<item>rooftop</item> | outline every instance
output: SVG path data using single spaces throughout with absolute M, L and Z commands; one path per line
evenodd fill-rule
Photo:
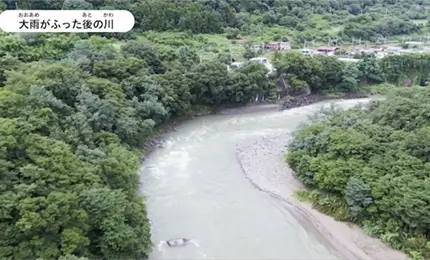
M 289 42 L 271 42 L 269 43 L 268 44 L 268 45 L 272 45 L 283 44 L 289 44 Z
M 320 46 L 322 47 L 318 47 L 317 50 L 320 51 L 335 51 L 339 49 L 339 47 L 335 46 Z

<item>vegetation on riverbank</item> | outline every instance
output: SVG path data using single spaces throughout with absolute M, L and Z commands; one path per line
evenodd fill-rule
M 34 33 L 16 34 L 0 33 L 0 226 L 4 235 L 0 237 L 0 259 L 145 259 L 151 250 L 150 231 L 143 197 L 136 196 L 139 184 L 137 171 L 142 153 L 142 143 L 156 134 L 159 127 L 175 119 L 193 114 L 196 106 L 200 112 L 217 107 L 242 105 L 251 102 L 257 94 L 271 100 L 276 100 L 276 77 L 267 78 L 265 67 L 257 63 L 250 63 L 232 73 L 227 72 L 226 66 L 231 60 L 259 55 L 248 48 L 235 51 L 228 43 L 248 39 L 257 41 L 290 40 L 297 47 L 307 40 L 326 41 L 327 36 L 338 36 L 347 40 L 356 37 L 371 40 L 381 34 L 397 35 L 426 32 L 427 24 L 416 26 L 413 20 L 426 19 L 420 8 L 428 8 L 428 1 L 364 1 L 352 0 L 347 4 L 341 2 L 264 0 L 248 1 L 98 0 L 3 0 L 0 9 L 45 9 L 124 9 L 132 11 L 136 19 L 136 26 L 130 33 L 70 34 Z M 328 57 L 304 58 L 294 53 L 288 54 L 272 53 L 280 76 L 285 76 L 290 91 L 299 93 L 306 87 L 316 92 L 349 90 L 386 81 L 397 85 L 405 77 L 416 82 L 426 78 L 425 70 L 427 59 L 409 55 L 402 58 L 386 58 L 380 63 L 371 57 L 365 59 L 355 67 Z M 422 69 L 418 78 L 409 67 Z M 381 19 L 381 11 L 392 16 Z M 382 79 L 378 65 L 385 74 Z M 364 21 L 370 28 L 362 27 Z
M 154 134 L 155 127 L 174 117 L 188 115 L 192 107 L 216 106 L 230 103 L 243 104 L 248 102 L 256 92 L 268 87 L 266 79 L 266 70 L 261 64 L 249 64 L 234 74 L 228 74 L 225 64 L 218 62 L 199 63 L 192 51 L 180 47 L 175 56 L 163 59 L 160 53 L 139 42 L 129 41 L 118 50 L 114 48 L 110 40 L 95 36 L 82 40 L 75 35 L 50 36 L 46 34 L 22 35 L 4 35 L 0 40 L 0 48 L 5 54 L 0 59 L 3 66 L 0 94 L 0 173 L 1 206 L 0 223 L 6 235 L 1 237 L 0 258 L 11 259 L 53 259 L 70 254 L 89 258 L 126 259 L 146 258 L 151 248 L 149 226 L 142 198 L 136 196 L 139 183 L 136 171 L 140 162 L 138 149 L 143 141 Z
M 311 191 L 300 191 L 296 194 L 299 199 L 312 202 L 313 206 L 322 212 L 333 216 L 338 220 L 359 223 L 369 235 L 380 238 L 394 248 L 403 250 L 414 259 L 421 260 L 430 258 L 429 214 L 430 196 L 430 182 L 428 171 L 430 166 L 429 153 L 429 137 L 430 118 L 427 112 L 430 101 L 430 89 L 415 87 L 396 90 L 383 101 L 375 101 L 368 105 L 354 108 L 344 111 L 335 107 L 324 109 L 313 116 L 308 123 L 299 129 L 290 145 L 286 159 L 300 180 L 309 187 Z
M 375 95 L 388 93 L 396 88 L 396 86 L 409 86 L 417 85 L 424 86 L 428 85 L 430 58 L 430 54 L 415 54 L 387 56 L 382 59 L 378 59 L 371 55 L 365 56 L 358 62 L 350 63 L 339 60 L 332 56 L 326 56 L 320 55 L 312 57 L 301 55 L 295 52 L 276 54 L 274 62 L 277 72 L 277 77 L 281 77 L 287 88 L 281 91 L 281 94 L 288 96 L 281 101 L 281 108 L 286 109 L 311 104 L 325 99 L 365 97 L 367 95 Z M 309 96 L 310 92 L 314 95 Z

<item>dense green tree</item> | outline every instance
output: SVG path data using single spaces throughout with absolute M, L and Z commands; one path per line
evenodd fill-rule
M 192 46 L 181 46 L 163 57 L 163 49 L 131 40 L 118 48 L 112 40 L 93 35 L 89 37 L 74 35 L 5 35 L 0 42 L 1 81 L 0 96 L 0 224 L 6 234 L 1 237 L 0 257 L 7 259 L 146 259 L 152 248 L 144 198 L 136 196 L 139 183 L 137 171 L 140 162 L 138 149 L 143 141 L 151 137 L 156 127 L 174 116 L 186 115 L 197 105 L 205 105 L 214 107 L 252 102 L 254 95 L 268 93 L 274 89 L 266 75 L 267 71 L 262 64 L 251 63 L 233 74 L 228 73 L 226 65 L 220 62 L 200 62 L 197 52 Z M 91 4 L 102 5 L 101 1 L 91 1 Z
M 306 57 L 294 52 L 274 54 L 277 73 L 270 75 L 264 65 L 247 61 L 242 67 L 228 73 L 227 66 L 231 57 L 226 46 L 202 34 L 226 33 L 229 38 L 239 41 L 269 31 L 264 40 L 289 40 L 298 45 L 308 40 L 326 41 L 327 37 L 336 36 L 348 41 L 352 37 L 370 40 L 380 36 L 392 36 L 424 32 L 427 25 L 416 25 L 412 19 L 427 19 L 422 9 L 430 5 L 429 0 L 385 1 L 351 1 L 229 0 L 145 0 L 2 0 L 0 9 L 122 9 L 129 10 L 135 15 L 136 27 L 128 34 L 72 34 L 50 33 L 0 34 L 0 227 L 5 235 L 0 237 L 0 259 L 52 259 L 75 260 L 98 259 L 146 259 L 152 248 L 144 198 L 137 196 L 139 185 L 137 171 L 143 151 L 139 151 L 142 142 L 152 137 L 157 127 L 175 117 L 194 114 L 196 107 L 207 106 L 211 108 L 244 104 L 273 97 L 278 90 L 273 79 L 283 78 L 290 89 L 317 92 L 359 90 L 363 84 L 375 84 L 385 81 L 399 85 L 425 84 L 428 78 L 429 55 L 417 54 L 387 57 L 381 60 L 366 56 L 356 64 L 349 64 L 327 56 Z M 315 200 L 321 209 L 327 206 L 342 219 L 351 219 L 361 222 L 392 246 L 408 250 L 417 259 L 430 258 L 428 235 L 428 147 L 428 90 L 413 89 L 396 94 L 384 103 L 376 103 L 365 112 L 358 109 L 343 113 L 336 111 L 300 132 L 291 146 L 289 160 L 300 180 L 318 190 Z M 251 58 L 258 54 L 249 49 L 244 57 Z M 214 59 L 208 61 L 207 54 L 214 54 Z
M 387 100 L 374 103 L 368 106 L 352 108 L 346 111 L 323 111 L 326 116 L 318 116 L 301 129 L 290 144 L 287 160 L 300 180 L 313 189 L 310 199 L 316 207 L 325 212 L 332 214 L 339 219 L 356 221 L 362 224 L 367 232 L 380 238 L 394 248 L 404 250 L 415 259 L 426 259 L 430 257 L 428 246 L 430 242 L 428 226 L 430 220 L 428 212 L 429 182 L 428 174 L 429 164 L 427 142 L 429 131 L 429 118 L 425 117 L 430 99 L 430 90 L 426 88 L 401 89 L 390 95 Z
M 6 0 L 2 0 L 3 8 L 14 9 L 32 9 L 40 10 L 51 9 L 106 9 L 110 10 L 121 9 L 129 10 L 134 14 L 136 21 L 135 29 L 139 31 L 190 31 L 194 33 L 221 33 L 224 28 L 228 27 L 240 30 L 242 35 L 249 28 L 254 28 L 261 22 L 268 26 L 283 26 L 301 32 L 306 32 L 321 40 L 328 35 L 314 29 L 326 29 L 327 26 L 334 27 L 342 25 L 345 29 L 332 36 L 348 37 L 349 41 L 352 37 L 367 40 L 374 40 L 380 36 L 389 37 L 423 32 L 423 26 L 416 24 L 412 20 L 428 19 L 428 15 L 422 10 L 430 5 L 429 0 L 389 1 L 372 1 L 352 0 L 345 2 L 334 0 L 317 2 L 300 0 L 296 1 L 274 0 L 255 1 L 219 0 L 215 1 L 201 0 L 184 0 L 180 1 L 172 0 L 124 0 L 120 2 L 113 0 Z M 136 34 L 132 32 L 125 34 L 101 34 L 109 38 L 130 39 Z M 312 22 L 316 18 L 320 20 L 316 23 Z

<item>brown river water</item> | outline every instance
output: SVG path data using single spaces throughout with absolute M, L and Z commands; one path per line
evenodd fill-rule
M 201 117 L 181 124 L 176 131 L 165 135 L 164 147 L 151 153 L 140 169 L 143 194 L 147 195 L 147 206 L 154 246 L 150 259 L 311 259 L 351 259 L 355 256 L 347 256 L 342 248 L 333 246 L 331 239 L 315 226 L 315 220 L 298 213 L 291 204 L 269 193 L 260 191 L 255 183 L 270 187 L 275 179 L 259 179 L 254 183 L 248 178 L 256 175 L 247 175 L 246 171 L 276 171 L 274 164 L 284 165 L 281 158 L 282 150 L 291 132 L 309 115 L 330 102 L 324 102 L 280 112 L 275 106 L 259 106 L 225 111 L 220 114 Z M 259 154 L 258 150 L 271 150 L 271 146 L 258 148 L 259 140 L 276 136 L 280 140 L 285 140 L 284 144 L 277 143 L 271 144 L 282 148 L 272 148 L 280 160 L 275 163 Z M 191 238 L 193 242 L 184 247 L 170 248 L 160 242 L 173 238 Z M 367 99 L 335 101 L 339 105 L 347 109 Z M 254 152 L 245 149 L 249 144 L 254 144 Z M 284 175 L 283 171 L 276 174 Z

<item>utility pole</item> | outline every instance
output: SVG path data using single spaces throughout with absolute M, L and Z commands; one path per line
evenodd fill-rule
M 232 56 L 231 47 L 231 43 L 229 40 L 229 50 L 230 64 L 232 63 Z
M 340 40 L 336 37 L 337 38 L 332 39 L 332 44 L 334 41 L 336 48 L 338 45 L 338 41 Z

